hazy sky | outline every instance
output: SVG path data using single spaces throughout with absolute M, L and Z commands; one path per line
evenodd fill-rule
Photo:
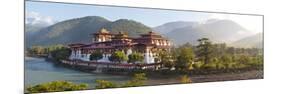
M 207 13 L 200 12 L 180 11 L 165 10 L 145 9 L 136 8 L 118 7 L 98 6 L 92 5 L 70 4 L 57 3 L 39 2 L 33 2 L 27 1 L 26 4 L 26 17 L 32 17 L 39 21 L 43 21 L 51 24 L 55 22 L 53 21 L 61 21 L 73 18 L 75 18 L 87 16 L 101 16 L 109 20 L 114 21 L 120 19 L 130 19 L 141 22 L 142 23 L 148 26 L 153 27 L 169 22 L 176 21 L 192 21 L 203 22 L 209 19 L 227 19 L 232 20 L 236 22 L 245 28 L 255 33 L 260 32 L 262 32 L 262 17 L 260 16 L 237 15 L 233 14 L 229 14 Z

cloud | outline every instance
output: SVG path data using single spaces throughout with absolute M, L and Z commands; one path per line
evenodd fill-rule
M 41 13 L 30 11 L 32 12 L 27 11 L 26 13 L 25 24 L 35 25 L 48 26 L 54 24 L 55 22 L 53 18 L 49 16 L 45 16 L 40 14 Z
M 254 33 L 258 33 L 262 32 L 263 24 L 262 16 L 257 16 L 245 15 L 229 14 L 211 14 L 207 20 L 210 19 L 214 19 L 227 20 L 231 20 L 237 23 L 248 30 Z

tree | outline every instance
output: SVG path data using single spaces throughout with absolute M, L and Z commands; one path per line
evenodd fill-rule
M 224 55 L 220 57 L 220 60 L 224 63 L 229 63 L 233 62 L 231 55 Z
M 136 73 L 138 74 L 134 74 L 133 79 L 127 82 L 122 86 L 124 87 L 131 87 L 140 86 L 144 84 L 144 82 L 147 78 L 145 73 Z
M 120 51 L 115 51 L 111 56 L 109 59 L 111 61 L 117 62 L 121 63 L 123 61 L 127 61 L 128 59 L 128 58 L 124 52 Z
M 95 60 L 96 61 L 103 58 L 103 56 L 101 52 L 100 51 L 96 51 L 92 53 L 91 52 L 90 59 L 91 60 Z
M 58 45 L 53 45 L 46 47 L 46 48 L 47 51 L 45 52 L 49 53 L 56 50 L 63 48 L 64 46 L 60 44 L 56 44 Z
M 129 61 L 128 62 L 134 63 L 138 61 L 142 62 L 144 58 L 144 56 L 140 53 L 135 52 L 131 54 L 128 56 Z
M 249 56 L 245 55 L 241 55 L 238 60 L 239 63 L 243 64 L 251 62 L 251 60 Z
M 97 85 L 94 87 L 97 89 L 112 88 L 116 88 L 117 86 L 117 84 L 109 81 L 103 80 L 96 80 Z
M 233 47 L 229 47 L 226 49 L 226 53 L 233 55 L 235 55 L 235 50 L 237 50 Z
M 248 63 L 248 65 L 249 65 L 256 68 L 262 68 L 263 66 L 263 56 L 262 55 L 258 55 L 258 56 L 253 57 L 251 61 L 251 62 Z
M 166 51 L 160 51 L 159 54 L 159 56 L 158 56 L 160 60 L 161 64 L 162 62 L 164 66 L 170 69 L 175 66 L 175 62 L 174 64 L 171 53 Z
M 201 38 L 203 39 L 198 39 L 199 45 L 197 47 L 197 54 L 200 59 L 204 61 L 204 63 L 209 63 L 211 59 L 211 56 L 213 51 L 212 50 L 212 46 L 213 46 L 211 42 L 210 42 L 208 38 Z
M 196 70 L 200 70 L 204 65 L 204 63 L 200 62 L 196 62 L 196 63 L 192 65 L 194 69 L 195 68 Z
M 59 49 L 57 49 L 51 52 L 51 54 L 54 60 L 57 61 L 68 59 L 71 54 L 71 50 L 69 48 L 63 47 Z
M 183 70 L 188 68 L 188 66 L 192 67 L 192 62 L 194 61 L 195 55 L 192 49 L 193 48 L 181 48 L 176 60 L 176 68 L 179 70 Z
M 28 93 L 36 93 L 51 92 L 67 91 L 80 90 L 84 90 L 88 88 L 88 85 L 86 84 L 75 84 L 70 82 L 64 81 L 52 81 L 54 82 L 50 82 L 37 85 L 30 87 L 27 88 Z
M 32 54 L 39 55 L 47 53 L 45 52 L 45 48 L 41 46 L 32 46 L 30 49 L 29 53 Z

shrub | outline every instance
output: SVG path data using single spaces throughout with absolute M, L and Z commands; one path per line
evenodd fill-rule
M 110 88 L 116 88 L 117 86 L 118 85 L 114 83 L 109 81 L 103 80 L 96 80 L 96 82 L 97 84 L 95 88 L 99 89 Z
M 216 69 L 216 64 L 214 63 L 208 63 L 203 65 L 203 69 Z
M 140 86 L 144 84 L 144 82 L 147 78 L 145 74 L 146 73 L 136 73 L 138 74 L 134 74 L 133 79 L 125 83 L 122 87 L 133 87 Z
M 199 70 L 197 69 L 201 69 L 203 67 L 204 63 L 202 62 L 197 62 L 193 64 L 192 63 L 193 68 Z
M 52 81 L 54 82 L 50 82 L 37 85 L 30 87 L 27 88 L 27 91 L 30 93 L 35 93 L 50 92 L 68 91 L 79 90 L 84 90 L 88 88 L 88 85 L 86 84 L 75 84 L 70 82 L 64 81 Z
M 192 80 L 186 75 L 184 75 L 180 77 L 181 83 L 192 83 Z

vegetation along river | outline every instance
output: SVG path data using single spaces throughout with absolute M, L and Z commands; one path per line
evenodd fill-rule
M 96 80 L 100 79 L 112 81 L 119 83 L 124 82 L 130 80 L 130 77 L 126 76 L 119 75 L 105 74 L 100 74 L 88 73 L 70 69 L 60 66 L 58 66 L 54 64 L 51 62 L 45 61 L 45 59 L 43 58 L 25 57 L 25 66 L 24 64 L 25 72 L 25 88 L 29 87 L 27 86 L 32 86 L 43 83 L 53 81 L 62 80 L 69 81 L 75 83 L 84 83 L 88 84 L 90 88 L 94 88 L 96 84 L 95 81 Z

